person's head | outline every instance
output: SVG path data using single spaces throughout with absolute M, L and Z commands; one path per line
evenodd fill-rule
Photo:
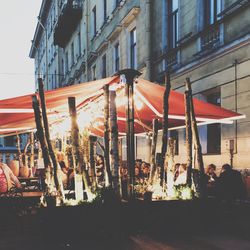
M 142 170 L 143 174 L 146 174 L 144 175 L 149 174 L 149 171 L 150 169 L 148 164 L 145 164 L 144 168 Z
M 211 174 L 215 173 L 216 169 L 216 166 L 213 164 L 211 164 L 207 166 L 207 174 Z
M 136 166 L 135 169 L 135 176 L 139 176 L 140 174 L 140 168 Z
M 232 168 L 230 164 L 223 164 L 221 171 L 223 172 L 231 170 Z
M 59 151 L 57 154 L 57 159 L 59 162 L 64 161 L 64 157 L 65 159 L 63 152 Z

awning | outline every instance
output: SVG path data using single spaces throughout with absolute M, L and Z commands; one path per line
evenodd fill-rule
M 95 81 L 74 85 L 45 92 L 46 102 L 49 121 L 50 125 L 55 126 L 62 121 L 69 119 L 68 108 L 68 97 L 76 97 L 76 103 L 79 114 L 79 125 L 84 125 L 88 127 L 93 134 L 102 135 L 103 131 L 103 86 L 109 84 L 111 89 L 116 91 L 117 95 L 117 107 L 119 134 L 125 134 L 126 123 L 125 106 L 126 99 L 124 95 L 124 83 L 121 82 L 119 77 L 111 77 Z M 136 82 L 135 87 L 135 130 L 136 134 L 148 132 L 152 129 L 152 119 L 157 118 L 162 122 L 162 116 L 163 98 L 165 87 L 139 78 Z M 36 128 L 35 124 L 31 98 L 33 94 L 3 100 L 0 100 L 0 134 L 3 135 L 14 133 L 20 133 L 31 130 Z M 197 121 L 199 125 L 215 123 L 232 123 L 234 120 L 246 117 L 240 114 L 199 100 L 194 97 L 194 107 Z M 169 129 L 177 129 L 185 126 L 185 117 L 184 94 L 171 90 L 169 100 Z

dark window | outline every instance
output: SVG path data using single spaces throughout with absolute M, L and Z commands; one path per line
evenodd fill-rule
M 95 6 L 92 11 L 93 21 L 93 37 L 95 37 L 97 32 L 97 27 L 96 12 L 96 6 Z
M 117 43 L 114 48 L 114 55 L 115 59 L 114 57 L 115 61 L 115 72 L 119 71 L 120 57 L 119 47 L 119 43 Z
M 5 144 L 4 142 L 5 146 L 10 147 L 16 146 L 15 145 L 15 137 L 13 136 L 7 136 L 9 137 L 5 137 L 4 140 Z
M 106 23 L 107 19 L 107 0 L 103 0 L 103 9 L 104 19 L 104 23 Z
M 134 28 L 130 33 L 130 64 L 131 68 L 134 68 L 134 70 L 137 66 L 137 59 L 136 42 L 136 29 Z
M 95 80 L 96 80 L 96 66 L 95 64 L 92 68 L 92 79 Z
M 221 0 L 204 0 L 204 25 L 205 27 L 216 22 L 218 19 L 217 15 L 221 12 Z
M 174 130 L 171 130 L 169 133 L 169 137 L 175 140 L 175 155 L 178 155 L 179 153 L 179 140 L 178 131 Z
M 213 124 L 211 124 L 207 125 L 207 154 L 220 154 L 221 152 L 221 124 L 217 123 Z M 221 95 L 220 88 L 215 88 L 202 93 L 205 98 L 209 104 L 210 103 L 219 106 L 221 105 Z
M 74 44 L 72 41 L 71 48 L 71 65 L 74 65 Z
M 106 55 L 107 54 L 103 55 L 102 60 L 102 78 L 105 78 L 107 76 L 106 67 Z
M 81 34 L 79 31 L 78 36 L 78 51 L 79 55 L 78 55 L 80 58 L 81 54 Z
M 65 74 L 69 71 L 69 67 L 68 56 L 68 52 L 66 52 L 65 59 L 65 72 L 66 70 Z
M 169 49 L 176 48 L 178 39 L 178 0 L 169 0 L 168 3 L 168 41 L 168 47 Z

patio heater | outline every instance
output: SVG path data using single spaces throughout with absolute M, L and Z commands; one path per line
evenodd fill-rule
M 125 108 L 126 112 L 126 135 L 127 153 L 127 157 L 128 177 L 128 194 L 130 199 L 134 197 L 134 177 L 135 155 L 135 144 L 134 123 L 134 81 L 136 77 L 141 75 L 142 74 L 138 71 L 134 69 L 125 69 L 118 72 L 117 75 L 124 75 L 126 80 L 125 89 L 125 93 L 127 100 Z

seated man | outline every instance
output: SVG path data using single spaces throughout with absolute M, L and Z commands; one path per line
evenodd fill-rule
M 22 187 L 18 179 L 13 173 L 12 171 L 6 164 L 0 163 L 0 193 L 5 193 L 11 189 L 13 187 L 21 188 Z

